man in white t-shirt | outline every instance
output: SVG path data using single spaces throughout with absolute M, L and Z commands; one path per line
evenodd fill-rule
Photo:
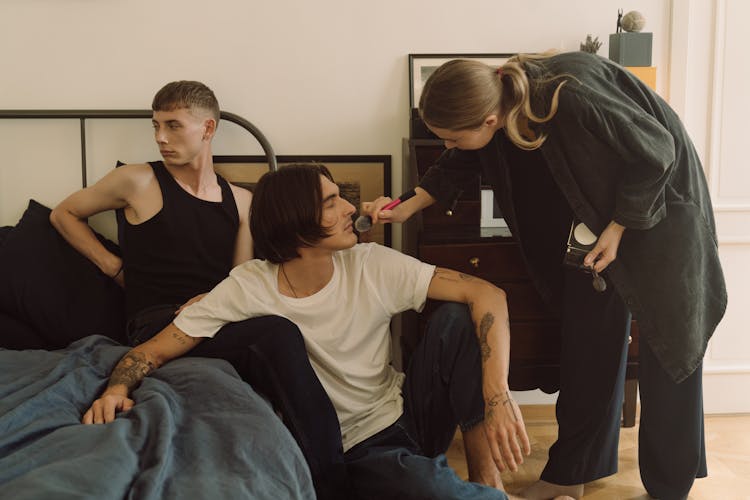
M 333 404 L 341 429 L 339 447 L 343 446 L 343 462 L 349 485 L 348 498 L 506 498 L 498 472 L 516 469 L 531 450 L 521 414 L 508 389 L 509 328 L 506 298 L 502 291 L 483 280 L 424 263 L 377 244 L 358 244 L 352 225 L 353 206 L 342 198 L 328 170 L 323 165 L 293 165 L 263 175 L 254 192 L 250 226 L 259 253 L 268 260 L 252 260 L 240 265 L 208 295 L 181 312 L 174 322 L 148 341 L 132 349 L 114 369 L 108 388 L 89 410 L 97 419 L 133 404 L 127 397 L 140 380 L 164 363 L 187 352 L 227 324 L 270 314 L 287 318 L 299 327 L 317 380 L 296 380 L 295 384 L 321 384 Z M 427 332 L 415 351 L 406 374 L 396 372 L 390 364 L 390 320 L 395 314 L 408 309 L 421 310 L 427 298 L 450 301 L 433 314 Z M 462 481 L 447 465 L 444 455 L 458 424 L 463 432 L 471 483 Z

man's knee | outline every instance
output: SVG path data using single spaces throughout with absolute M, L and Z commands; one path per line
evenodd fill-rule
M 479 344 L 469 308 L 465 304 L 449 302 L 440 306 L 431 317 L 427 333 L 423 341 L 425 351 L 433 354 L 441 367 L 441 371 L 446 379 L 450 379 L 457 374 L 465 380 L 469 380 L 463 377 L 474 376 L 479 363 L 480 355 Z M 478 379 L 481 380 L 481 371 Z
M 305 351 L 304 339 L 298 327 L 288 319 L 278 316 L 263 316 L 230 324 L 225 327 L 230 335 L 242 337 L 248 345 L 261 347 L 263 351 L 273 351 L 277 349 Z
M 466 304 L 451 302 L 446 302 L 442 304 L 431 314 L 428 325 L 428 329 L 444 332 L 452 332 L 456 331 L 469 332 L 473 332 L 473 324 L 470 310 Z

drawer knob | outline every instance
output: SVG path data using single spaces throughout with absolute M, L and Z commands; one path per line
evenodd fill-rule
M 478 269 L 480 264 L 480 259 L 477 257 L 473 257 L 469 259 L 469 261 L 470 265 L 476 269 Z
M 449 209 L 450 210 L 446 210 L 445 215 L 449 217 L 451 217 L 453 215 L 453 211 Z
M 628 339 L 628 345 L 632 344 L 632 336 L 629 336 Z

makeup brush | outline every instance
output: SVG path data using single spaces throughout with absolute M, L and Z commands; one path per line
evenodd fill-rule
M 359 233 L 369 231 L 372 227 L 372 218 L 368 215 L 361 215 L 356 220 L 354 226 Z M 412 189 L 403 194 L 398 198 L 385 205 L 381 210 L 389 210 L 412 197 L 416 195 L 415 190 Z

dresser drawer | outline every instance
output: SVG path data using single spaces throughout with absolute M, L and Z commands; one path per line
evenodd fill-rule
M 451 215 L 447 215 L 446 210 L 435 204 L 423 210 L 422 215 L 423 224 L 428 231 L 433 227 L 441 227 L 459 225 L 479 225 L 481 217 L 481 205 L 479 200 L 459 200 Z
M 505 291 L 508 304 L 509 313 L 511 321 L 559 320 L 559 315 L 553 312 L 546 305 L 534 286 L 529 280 L 525 282 L 507 282 L 495 283 L 497 286 Z
M 465 244 L 419 245 L 419 259 L 425 262 L 483 278 L 493 283 L 499 283 L 503 281 L 528 280 L 524 263 L 517 246 L 512 243 L 473 243 Z
M 510 350 L 511 364 L 535 362 L 540 363 L 546 362 L 559 363 L 561 345 L 560 326 L 558 322 L 531 323 L 523 322 L 511 322 L 510 329 L 511 346 Z

